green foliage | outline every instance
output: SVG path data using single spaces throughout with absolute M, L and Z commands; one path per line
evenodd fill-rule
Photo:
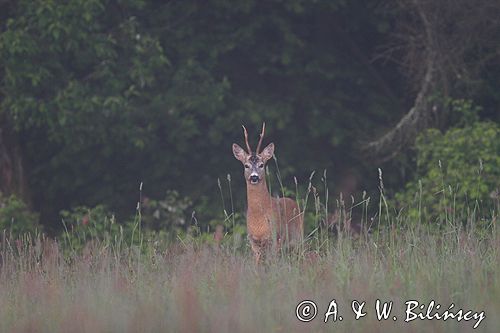
M 450 119 L 452 124 L 457 127 L 465 127 L 475 123 L 475 122 L 479 121 L 479 114 L 482 110 L 482 108 L 474 104 L 471 100 L 457 99 L 451 99 L 444 105 L 448 105 L 451 111 Z
M 74 251 L 80 250 L 90 241 L 98 241 L 106 243 L 117 243 L 129 241 L 132 246 L 132 240 L 130 237 L 133 227 L 130 225 L 121 225 L 116 222 L 115 216 L 111 213 L 102 205 L 98 206 L 91 208 L 81 206 L 75 208 L 70 211 L 65 210 L 61 211 L 62 222 L 64 226 L 64 231 L 62 234 L 62 239 L 66 249 Z
M 146 243 L 152 240 L 156 242 L 161 241 L 169 243 L 190 232 L 191 225 L 186 220 L 186 210 L 191 204 L 188 198 L 180 198 L 178 193 L 174 191 L 168 191 L 165 199 L 157 201 L 144 198 L 140 213 L 138 211 L 134 218 L 119 222 L 114 215 L 103 205 L 99 205 L 92 208 L 82 206 L 76 207 L 69 211 L 64 210 L 60 213 L 64 229 L 62 239 L 66 249 L 74 251 L 79 251 L 89 242 L 99 241 L 108 244 L 118 244 L 139 246 L 144 245 L 141 249 L 146 249 Z
M 41 227 L 38 223 L 38 214 L 30 211 L 24 202 L 15 196 L 4 197 L 0 191 L 0 233 L 6 232 L 16 238 L 26 233 L 36 234 L 36 231 L 41 231 Z
M 374 128 L 385 126 L 395 118 L 394 110 L 404 110 L 406 88 L 396 67 L 370 61 L 392 33 L 396 14 L 374 3 L 359 0 L 305 1 L 231 1 L 227 0 L 187 1 L 112 0 L 36 1 L 20 0 L 0 4 L 0 42 L 0 116 L 15 127 L 35 208 L 45 224 L 56 223 L 59 210 L 82 205 L 91 207 L 102 203 L 114 211 L 120 221 L 127 221 L 137 200 L 139 183 L 144 183 L 144 194 L 153 201 L 153 212 L 144 211 L 145 224 L 153 231 L 178 226 L 179 218 L 161 208 L 165 189 L 174 189 L 191 200 L 203 231 L 225 218 L 225 228 L 232 227 L 222 213 L 217 196 L 216 180 L 226 174 L 241 175 L 241 166 L 230 153 L 231 142 L 242 142 L 241 124 L 247 124 L 254 145 L 262 120 L 267 122 L 266 142 L 275 141 L 284 187 L 294 189 L 292 176 L 297 176 L 299 189 L 303 191 L 311 170 L 361 168 L 359 153 L 354 146 L 372 136 Z M 244 180 L 233 176 L 234 212 L 244 211 Z
M 419 217 L 429 222 L 436 221 L 440 223 L 455 220 L 466 222 L 467 218 L 473 215 L 490 217 L 494 209 L 499 207 L 500 171 L 500 127 L 497 123 L 485 122 L 468 123 L 462 128 L 451 128 L 445 134 L 436 129 L 430 129 L 419 136 L 416 146 L 418 171 L 415 179 L 407 184 L 406 188 L 395 196 L 398 206 L 410 210 L 410 216 Z M 460 103 L 460 107 L 469 115 L 472 105 L 468 103 Z
M 188 214 L 188 208 L 191 208 L 192 203 L 188 197 L 181 198 L 178 192 L 169 190 L 166 194 L 165 198 L 161 200 L 156 200 L 147 198 L 143 198 L 141 216 L 144 228 L 145 228 L 157 231 L 162 230 L 169 230 L 173 232 L 177 231 L 181 229 L 185 230 L 190 222 L 186 217 Z
M 77 205 L 83 201 L 96 203 L 102 201 L 116 205 L 111 198 L 113 189 L 134 195 L 130 182 L 123 186 L 123 179 L 131 177 L 117 177 L 113 165 L 120 162 L 137 170 L 137 163 L 123 163 L 132 156 L 140 156 L 150 144 L 151 135 L 158 130 L 152 112 L 160 119 L 162 114 L 150 110 L 158 101 L 158 83 L 166 77 L 169 63 L 158 40 L 143 31 L 136 17 L 127 13 L 139 13 L 144 4 L 141 0 L 120 2 L 93 0 L 94 1 L 19 1 L 16 17 L 8 20 L 4 31 L 0 36 L 0 56 L 5 75 L 2 81 L 2 99 L 0 112 L 6 113 L 26 141 L 24 147 L 28 162 L 35 167 L 31 170 L 30 183 L 35 188 L 43 189 L 45 200 L 61 206 L 54 209 Z M 58 180 L 54 182 L 50 174 L 58 173 Z M 124 173 L 131 171 L 125 167 Z
M 379 34 L 373 27 L 387 19 L 360 17 L 348 20 L 351 29 L 338 29 L 340 22 L 331 19 L 355 10 L 360 3 L 349 5 L 344 1 L 315 2 L 301 1 L 269 1 L 264 5 L 254 0 L 236 2 L 215 0 L 206 2 L 188 1 L 171 2 L 86 0 L 66 1 L 22 1 L 14 3 L 0 35 L 1 93 L 0 112 L 7 115 L 23 139 L 23 154 L 30 166 L 28 178 L 35 193 L 35 204 L 45 220 L 56 221 L 57 211 L 84 204 L 92 206 L 103 202 L 125 220 L 137 198 L 137 185 L 143 181 L 146 195 L 159 199 L 168 187 L 189 195 L 195 205 L 210 200 L 203 224 L 221 213 L 215 204 L 216 180 L 221 174 L 240 172 L 240 165 L 234 162 L 230 152 L 231 142 L 241 140 L 241 123 L 253 131 L 266 119 L 269 131 L 277 144 L 284 177 L 309 173 L 311 168 L 326 168 L 337 162 L 328 154 L 317 154 L 328 150 L 344 151 L 342 162 L 349 156 L 350 144 L 364 129 L 352 127 L 354 123 L 363 124 L 362 119 L 384 118 L 383 114 L 393 100 L 380 98 L 377 86 L 364 68 L 363 52 L 357 54 L 357 65 L 349 66 L 353 58 L 345 53 L 345 47 L 333 47 L 332 40 L 341 41 L 350 49 L 358 47 L 350 35 L 361 30 L 373 35 Z M 306 142 L 309 148 L 301 151 L 301 158 L 290 164 L 298 147 Z M 235 190 L 243 192 L 243 181 L 235 181 Z M 240 196 L 234 201 L 239 211 L 243 201 Z M 350 95 L 353 90 L 359 91 L 359 96 Z M 367 111 L 363 113 L 351 112 L 355 109 Z

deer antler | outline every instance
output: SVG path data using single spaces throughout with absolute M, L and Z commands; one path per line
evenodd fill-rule
M 256 150 L 256 154 L 259 154 L 260 153 L 260 149 L 264 135 L 265 131 L 265 122 L 263 122 L 262 129 L 260 136 L 259 142 Z
M 242 125 L 244 131 L 245 141 L 248 152 L 248 154 L 252 154 L 251 148 L 248 141 L 248 134 L 246 129 L 244 125 Z

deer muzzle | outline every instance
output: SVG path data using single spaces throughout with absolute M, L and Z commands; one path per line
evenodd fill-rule
M 257 184 L 259 180 L 259 176 L 255 174 L 251 174 L 253 175 L 250 175 L 249 179 L 251 184 Z

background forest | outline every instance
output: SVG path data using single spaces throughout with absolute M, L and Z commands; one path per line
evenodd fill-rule
M 448 207 L 468 217 L 471 209 L 487 217 L 499 205 L 500 165 L 500 3 L 495 0 L 476 2 L 461 0 L 331 1 L 229 1 L 221 0 L 199 1 L 94 0 L 52 1 L 0 0 L 0 227 L 16 234 L 37 229 L 56 236 L 71 224 L 76 227 L 92 222 L 125 225 L 140 215 L 144 228 L 169 233 L 185 232 L 194 222 L 204 230 L 230 220 L 244 226 L 245 186 L 240 163 L 232 156 L 231 143 L 243 143 L 241 124 L 245 124 L 255 142 L 263 121 L 267 126 L 265 142 L 276 143 L 276 162 L 268 164 L 275 194 L 285 191 L 303 198 L 311 185 L 325 196 L 328 187 L 330 211 L 335 212 L 340 192 L 349 206 L 383 190 L 390 210 L 418 213 L 429 223 L 440 224 Z M 284 188 L 279 189 L 277 171 Z M 379 167 L 383 173 L 383 185 L 379 177 Z

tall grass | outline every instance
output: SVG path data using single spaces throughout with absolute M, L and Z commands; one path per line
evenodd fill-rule
M 416 320 L 409 323 L 404 322 L 405 300 L 416 300 L 426 304 L 433 299 L 445 309 L 452 303 L 465 310 L 485 311 L 486 317 L 479 326 L 478 331 L 497 332 L 500 325 L 500 240 L 497 228 L 486 233 L 473 229 L 447 227 L 439 233 L 416 223 L 411 229 L 381 228 L 377 235 L 356 238 L 338 237 L 323 248 L 318 256 L 281 256 L 270 259 L 263 266 L 256 267 L 249 251 L 234 251 L 231 246 L 217 245 L 188 240 L 169 245 L 161 251 L 157 243 L 148 242 L 143 251 L 127 245 L 96 241 L 88 243 L 82 252 L 64 256 L 57 242 L 40 236 L 12 241 L 4 236 L 1 249 L 0 288 L 0 332 L 255 332 L 344 331 L 367 332 L 387 331 L 464 332 L 471 331 L 475 321 Z M 314 300 L 318 307 L 318 315 L 312 322 L 302 323 L 295 316 L 295 309 L 300 300 Z M 395 302 L 390 320 L 377 321 L 374 308 L 376 299 Z M 324 315 L 332 298 L 337 301 L 342 321 L 323 323 Z M 366 301 L 367 316 L 356 321 L 351 310 L 351 300 Z M 398 321 L 392 321 L 392 315 L 398 316 Z
M 0 332 L 312 332 L 335 331 L 362 332 L 470 332 L 479 320 L 416 320 L 405 322 L 405 301 L 414 300 L 426 305 L 433 300 L 442 307 L 433 313 L 441 313 L 453 303 L 452 313 L 460 309 L 478 312 L 485 311 L 485 318 L 475 330 L 481 332 L 499 332 L 500 323 L 500 232 L 496 225 L 497 212 L 493 212 L 487 227 L 479 227 L 472 215 L 461 220 L 450 214 L 447 224 L 439 228 L 404 213 L 392 211 L 385 197 L 381 173 L 378 212 L 369 217 L 370 198 L 364 195 L 360 203 L 346 203 L 342 197 L 337 200 L 338 222 L 332 227 L 337 230 L 335 237 L 328 222 L 328 194 L 323 201 L 312 183 L 299 206 L 306 208 L 313 225 L 300 251 L 271 256 L 260 266 L 256 266 L 248 247 L 242 249 L 232 234 L 226 234 L 221 242 L 207 241 L 210 237 L 187 237 L 171 243 L 141 237 L 140 244 L 120 237 L 94 238 L 80 251 L 66 251 L 65 244 L 41 235 L 27 235 L 19 239 L 13 239 L 4 233 L 0 240 Z M 314 300 L 318 310 L 316 318 L 309 322 L 300 322 L 296 316 L 296 307 L 303 300 Z M 393 301 L 393 309 L 388 320 L 377 320 L 375 308 L 377 298 L 383 302 Z M 336 300 L 342 320 L 323 322 L 331 300 Z M 355 237 L 348 226 L 353 217 L 353 209 L 360 210 L 361 233 Z M 365 317 L 355 321 L 351 305 L 353 300 L 364 302 Z M 226 226 L 236 224 L 231 191 L 230 214 L 224 209 Z M 325 172 L 322 179 L 327 193 Z M 280 182 L 279 191 L 286 193 Z

